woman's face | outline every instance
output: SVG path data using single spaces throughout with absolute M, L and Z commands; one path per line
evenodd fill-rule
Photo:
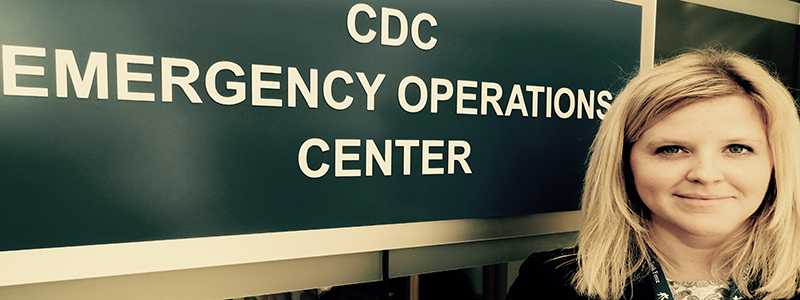
M 773 165 L 764 123 L 755 104 L 743 96 L 735 95 L 700 101 L 676 110 L 644 132 L 641 138 L 631 146 L 630 161 L 636 189 L 640 197 L 651 213 L 653 225 L 684 235 L 697 236 L 712 236 L 727 235 L 739 227 L 760 206 L 767 190 Z

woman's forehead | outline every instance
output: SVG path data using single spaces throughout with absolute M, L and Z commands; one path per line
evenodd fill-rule
M 702 100 L 688 104 L 673 111 L 654 123 L 643 134 L 639 140 L 648 140 L 648 144 L 655 140 L 672 140 L 679 141 L 684 140 L 711 139 L 723 141 L 746 140 L 762 141 L 766 139 L 765 124 L 759 109 L 751 99 L 741 95 L 731 95 Z

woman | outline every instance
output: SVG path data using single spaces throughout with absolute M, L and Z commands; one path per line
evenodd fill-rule
M 683 54 L 633 78 L 617 97 L 601 126 L 593 143 L 582 196 L 582 206 L 585 216 L 576 247 L 531 255 L 521 267 L 519 276 L 509 291 L 508 299 L 800 299 L 797 295 L 800 270 L 800 123 L 794 101 L 784 86 L 755 61 L 738 53 L 706 49 Z

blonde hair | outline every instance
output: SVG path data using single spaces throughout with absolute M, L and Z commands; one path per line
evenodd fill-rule
M 629 152 L 631 145 L 651 126 L 672 112 L 691 103 L 728 95 L 742 95 L 751 99 L 762 112 L 774 165 L 773 172 L 765 198 L 760 208 L 749 218 L 744 227 L 721 247 L 713 263 L 714 274 L 723 279 L 731 279 L 745 296 L 767 299 L 790 298 L 797 292 L 800 275 L 800 154 L 800 122 L 794 100 L 785 87 L 760 64 L 747 56 L 730 51 L 716 50 L 695 50 L 674 58 L 635 76 L 619 94 L 605 117 L 593 142 L 581 200 L 584 213 L 584 222 L 578 237 L 577 270 L 572 283 L 580 294 L 601 299 L 618 299 L 623 296 L 625 285 L 641 275 L 637 271 L 652 264 L 648 251 L 652 251 L 661 261 L 670 261 L 653 245 L 648 233 L 648 211 L 638 198 L 630 173 Z

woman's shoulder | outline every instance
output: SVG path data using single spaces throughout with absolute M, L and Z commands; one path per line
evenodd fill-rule
M 546 274 L 552 278 L 554 274 L 562 275 L 557 278 L 567 277 L 569 282 L 577 269 L 577 250 L 574 246 L 567 248 L 560 248 L 548 251 L 532 253 L 523 263 L 519 270 L 533 271 L 539 274 Z
M 534 261 L 538 260 L 549 261 L 574 261 L 577 254 L 577 247 L 567 247 L 565 248 L 559 248 L 547 251 L 541 252 L 537 252 L 530 254 L 526 260 Z
M 584 299 L 578 296 L 571 283 L 574 275 L 577 269 L 577 264 L 576 257 L 577 249 L 573 247 L 571 248 L 563 248 L 542 252 L 533 253 L 526 259 L 520 267 L 518 276 L 512 285 L 507 296 L 506 300 L 527 299 L 540 299 L 542 295 L 558 296 L 558 299 Z

